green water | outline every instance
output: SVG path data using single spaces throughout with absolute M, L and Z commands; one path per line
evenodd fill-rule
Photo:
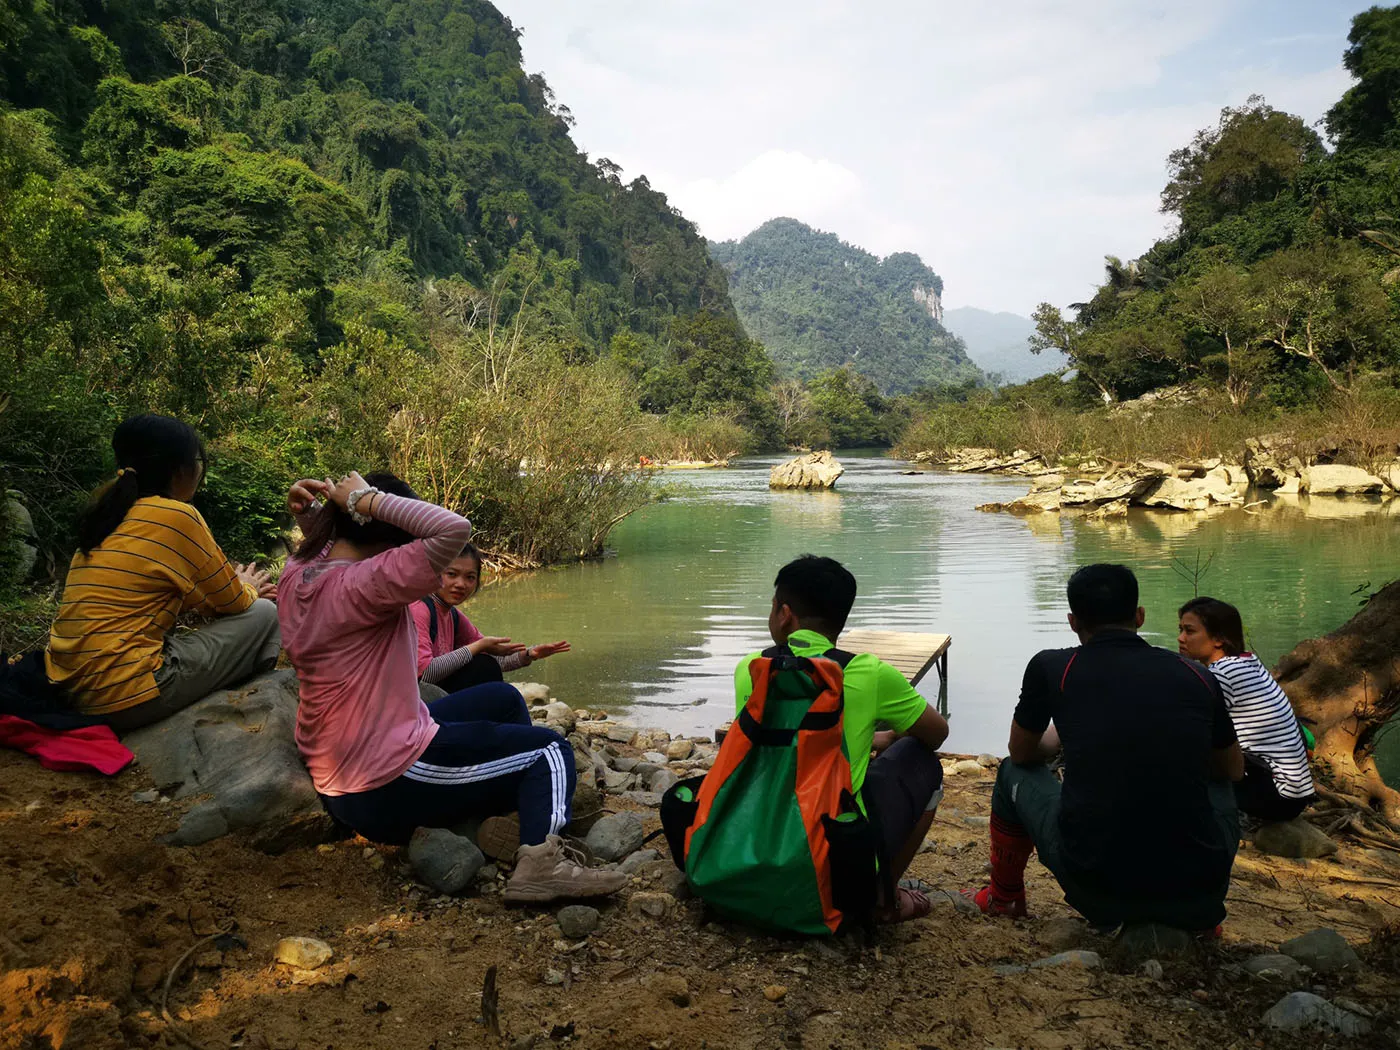
M 519 674 L 548 683 L 559 699 L 676 732 L 708 732 L 732 715 L 732 670 L 740 657 L 767 644 L 766 620 L 774 573 L 789 557 L 808 552 L 836 556 L 853 570 L 861 587 L 850 625 L 950 633 L 950 750 L 1002 751 L 1025 662 L 1038 649 L 1076 644 L 1065 623 L 1064 582 L 1076 565 L 1118 560 L 1133 567 L 1142 583 L 1149 639 L 1175 649 L 1175 610 L 1194 590 L 1177 570 L 1202 564 L 1201 591 L 1238 604 L 1245 617 L 1250 645 L 1268 665 L 1302 639 L 1335 629 L 1357 609 L 1356 590 L 1400 576 L 1400 556 L 1393 544 L 1400 501 L 1279 498 L 1253 510 L 1229 509 L 1206 515 L 1135 511 L 1125 521 L 1093 522 L 1051 514 L 1025 518 L 976 511 L 975 506 L 1024 494 L 1024 480 L 933 472 L 903 477 L 907 464 L 861 453 L 842 453 L 847 472 L 834 493 L 769 492 L 766 475 L 775 458 L 748 459 L 727 470 L 667 473 L 680 495 L 629 518 L 612 536 L 615 558 L 513 578 L 489 587 L 463 608 L 483 630 L 530 642 L 569 639 L 575 649 Z M 936 674 L 921 686 L 934 699 Z

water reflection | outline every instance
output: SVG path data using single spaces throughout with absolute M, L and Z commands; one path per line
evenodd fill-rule
M 1333 629 L 1355 611 L 1354 587 L 1369 581 L 1375 586 L 1396 575 L 1392 538 L 1397 501 L 1282 499 L 1257 507 L 1198 514 L 1133 511 L 1125 518 L 1097 522 L 1070 515 L 1016 516 L 975 511 L 977 504 L 1012 499 L 1026 491 L 1021 480 L 937 473 L 903 477 L 894 461 L 842 455 L 847 471 L 834 493 L 769 492 L 766 474 L 776 459 L 754 459 L 729 470 L 668 475 L 679 495 L 626 521 L 614 535 L 617 558 L 517 578 L 487 589 L 466 608 L 482 629 L 530 642 L 568 637 L 576 649 L 527 671 L 576 707 L 600 708 L 678 732 L 708 731 L 732 714 L 732 668 L 744 654 L 768 644 L 766 621 L 774 573 L 783 562 L 800 553 L 828 554 L 850 565 L 861 586 L 851 625 L 952 633 L 950 668 L 951 749 L 974 751 L 1002 749 L 1025 662 L 1039 648 L 1074 644 L 1065 622 L 1064 583 L 1074 566 L 1098 560 L 1123 561 L 1139 572 L 1151 640 L 1174 647 L 1175 610 L 1194 590 L 1182 567 L 1210 562 L 1199 587 L 1241 606 L 1254 649 L 1269 663 L 1301 639 Z M 930 699 L 937 699 L 937 675 L 922 684 Z

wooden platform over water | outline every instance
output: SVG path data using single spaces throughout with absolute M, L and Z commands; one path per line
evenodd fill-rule
M 947 654 L 952 638 L 947 634 L 858 629 L 852 629 L 841 633 L 838 644 L 842 650 L 855 653 L 868 652 L 901 671 L 915 686 L 936 665 L 941 682 L 947 683 Z

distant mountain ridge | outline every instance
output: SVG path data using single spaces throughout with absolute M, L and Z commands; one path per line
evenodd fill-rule
M 1031 319 L 1009 312 L 992 312 L 973 307 L 960 307 L 946 310 L 943 317 L 944 326 L 963 341 L 968 355 L 983 371 L 1005 383 L 1019 383 L 1063 369 L 1068 364 L 1063 354 L 1051 350 L 1033 355 L 1026 343 L 1035 328 Z
M 960 342 L 943 327 L 942 279 L 913 252 L 895 253 L 883 259 L 789 217 L 767 221 L 741 240 L 709 243 L 711 256 L 729 273 L 730 297 L 751 337 L 764 343 L 782 372 L 807 380 L 825 370 L 849 364 L 888 394 L 904 393 L 920 387 L 980 380 L 983 376 Z

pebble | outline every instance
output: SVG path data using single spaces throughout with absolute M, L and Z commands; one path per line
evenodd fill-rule
M 1248 973 L 1266 980 L 1277 978 L 1290 982 L 1298 980 L 1302 975 L 1303 965 L 1292 957 L 1279 953 L 1266 953 L 1249 958 L 1242 964 L 1244 970 Z
M 672 741 L 666 748 L 667 758 L 673 760 L 683 760 L 689 757 L 694 750 L 694 743 L 687 739 L 681 738 Z
M 779 984 L 772 984 L 767 986 L 763 990 L 763 996 L 770 1002 L 778 1002 L 784 999 L 788 993 L 787 987 Z
M 1150 959 L 1143 964 L 1142 969 L 1144 976 L 1151 980 L 1162 980 L 1164 975 L 1164 968 L 1158 960 Z
M 556 969 L 551 968 L 546 970 L 545 974 L 542 980 L 544 984 L 554 986 L 562 985 L 565 981 L 565 977 L 564 973 Z
M 634 894 L 628 901 L 628 909 L 631 914 L 644 916 L 656 919 L 663 919 L 669 917 L 674 911 L 677 904 L 676 899 L 669 894 L 657 892 L 643 892 Z
M 633 813 L 619 813 L 602 816 L 589 830 L 585 839 L 586 846 L 597 859 L 605 863 L 618 861 L 641 848 L 645 834 L 641 820 Z
M 677 974 L 656 974 L 646 980 L 646 987 L 660 998 L 679 1007 L 689 1007 L 691 1003 L 691 994 L 686 979 Z
M 293 936 L 280 939 L 274 947 L 274 957 L 276 961 L 300 969 L 314 970 L 328 962 L 334 954 L 333 949 L 325 942 L 315 938 L 304 936 Z
M 1263 1015 L 1263 1022 L 1271 1028 L 1287 1031 L 1296 1031 L 1306 1028 L 1317 1028 L 1328 1029 L 1346 1036 L 1364 1035 L 1372 1028 L 1369 1021 L 1337 1006 L 1323 998 L 1310 992 L 1296 991 L 1284 997 Z
M 160 792 L 156 789 L 148 789 L 134 792 L 131 796 L 132 801 L 141 804 L 148 804 L 157 802 L 160 798 Z
M 1068 968 L 1095 969 L 1102 968 L 1103 962 L 1101 957 L 1097 952 L 1086 950 L 1069 950 L 1029 964 L 1034 969 L 1064 967 Z
M 597 929 L 601 920 L 599 910 L 585 905 L 570 905 L 561 909 L 556 918 L 561 931 L 566 938 L 576 941 L 586 937 Z
M 477 872 L 477 880 L 480 882 L 490 882 L 495 880 L 498 876 L 499 870 L 496 864 L 492 863 L 487 863 Z
M 420 827 L 413 832 L 407 851 L 409 863 L 416 877 L 441 894 L 455 895 L 464 891 L 472 884 L 485 863 L 485 857 L 475 843 L 446 829 Z
M 658 859 L 660 855 L 658 851 L 653 849 L 640 849 L 627 856 L 621 863 L 617 869 L 630 876 L 636 874 L 645 864 Z
M 1359 957 L 1346 940 L 1334 930 L 1329 928 L 1318 928 L 1286 942 L 1280 946 L 1280 952 L 1296 960 L 1319 974 L 1328 974 L 1359 965 Z
M 663 794 L 679 781 L 679 777 L 672 771 L 665 769 L 659 769 L 647 780 L 647 788 L 654 793 Z

